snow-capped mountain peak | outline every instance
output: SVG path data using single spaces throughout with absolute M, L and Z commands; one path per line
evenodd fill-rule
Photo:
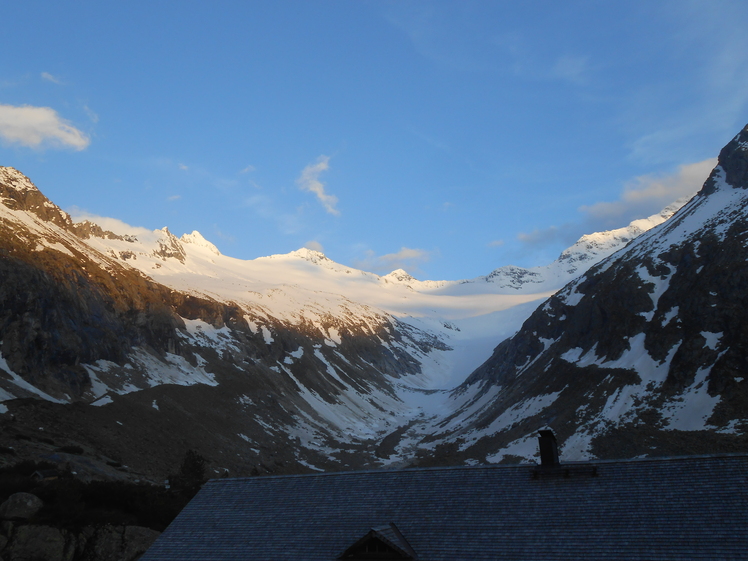
M 191 244 L 198 247 L 202 247 L 207 249 L 216 255 L 221 255 L 221 254 L 217 247 L 213 244 L 207 240 L 195 229 L 191 234 L 184 234 L 180 237 L 180 241 L 184 243 Z
M 220 438 L 207 438 L 204 445 L 218 458 L 241 470 L 250 456 L 267 472 L 269 459 L 282 447 L 287 465 L 327 468 L 351 467 L 351 461 L 390 465 L 412 456 L 417 445 L 430 454 L 441 441 L 466 460 L 498 461 L 509 452 L 521 457 L 528 432 L 556 421 L 545 413 L 558 400 L 558 415 L 584 416 L 586 404 L 571 411 L 567 387 L 593 379 L 595 399 L 616 402 L 620 385 L 604 372 L 626 344 L 655 361 L 671 360 L 669 349 L 630 333 L 623 343 L 590 345 L 600 331 L 600 305 L 580 308 L 573 326 L 567 319 L 589 290 L 590 283 L 567 285 L 555 299 L 545 300 L 565 284 L 668 218 L 679 204 L 622 229 L 584 236 L 548 267 L 503 267 L 486 276 L 464 281 L 418 281 L 401 268 L 382 277 L 336 263 L 320 252 L 305 247 L 287 254 L 244 260 L 224 256 L 196 230 L 177 239 L 167 228 L 150 230 L 128 227 L 115 235 L 90 222 L 74 223 L 16 170 L 0 167 L 0 268 L 5 290 L 0 292 L 0 309 L 10 310 L 0 321 L 0 402 L 31 396 L 63 402 L 80 401 L 99 406 L 81 410 L 125 411 L 135 403 L 154 409 L 148 422 L 133 430 L 139 441 L 152 443 L 147 453 L 159 455 L 168 443 L 157 427 L 184 427 L 178 438 L 193 443 L 193 428 L 208 422 Z M 630 294 L 650 285 L 654 291 L 628 303 L 629 291 L 611 298 L 628 314 L 631 325 L 655 323 L 671 335 L 679 330 L 677 307 L 650 309 L 669 273 L 663 267 L 638 266 Z M 704 341 L 711 359 L 729 337 L 716 324 L 704 325 L 691 341 Z M 497 373 L 490 362 L 462 383 L 502 340 L 494 356 L 511 371 Z M 550 368 L 554 383 L 534 386 L 531 376 Z M 704 401 L 703 377 L 698 371 L 691 389 Z M 564 377 L 573 364 L 585 369 L 582 376 Z M 576 339 L 555 354 L 561 339 L 572 334 Z M 615 375 L 630 368 L 635 356 L 618 365 Z M 648 372 L 641 385 L 662 381 Z M 509 387 L 518 378 L 521 395 Z M 0 415 L 16 406 L 0 404 Z M 624 372 L 623 385 L 636 377 Z M 736 175 L 736 165 L 722 173 Z
M 332 261 L 323 253 L 319 251 L 304 247 L 297 250 L 291 252 L 287 255 L 294 257 L 297 257 L 316 264 L 328 262 Z
M 498 268 L 486 276 L 469 282 L 480 280 L 491 283 L 500 288 L 519 292 L 547 290 L 556 290 L 582 274 L 592 266 L 621 249 L 634 239 L 669 219 L 679 209 L 691 200 L 694 194 L 679 199 L 667 206 L 659 212 L 646 218 L 634 220 L 627 226 L 621 228 L 584 235 L 573 245 L 563 251 L 557 260 L 546 266 L 526 268 L 511 265 Z
M 17 192 L 22 193 L 30 191 L 38 191 L 38 189 L 31 181 L 31 180 L 19 171 L 11 167 L 0 167 L 0 183 L 7 189 L 11 189 Z
M 668 454 L 703 453 L 744 447 L 748 426 L 744 405 L 748 402 L 748 384 L 746 380 L 748 283 L 745 271 L 748 249 L 748 126 L 720 152 L 718 163 L 700 191 L 668 219 L 668 214 L 680 201 L 643 224 L 648 230 L 565 286 L 532 313 L 519 331 L 496 347 L 492 357 L 476 370 L 454 396 L 464 407 L 451 424 L 468 449 L 486 439 L 502 451 L 486 457 L 496 462 L 508 455 L 528 457 L 526 444 L 540 425 L 549 424 L 561 438 L 565 455 L 572 458 L 650 455 L 652 449 Z M 602 250 L 608 252 L 607 241 L 623 237 L 619 233 L 602 240 Z M 627 230 L 643 229 L 639 220 Z
M 389 281 L 396 281 L 405 283 L 409 283 L 417 280 L 404 270 L 402 269 L 396 269 L 391 272 L 383 277 L 382 278 Z

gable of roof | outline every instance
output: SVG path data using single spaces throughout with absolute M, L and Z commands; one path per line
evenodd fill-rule
M 279 560 L 332 561 L 372 529 L 393 522 L 421 560 L 569 559 L 584 560 L 745 559 L 748 546 L 748 455 L 737 455 L 596 462 L 595 474 L 535 478 L 536 466 L 486 466 L 357 472 L 215 480 L 209 481 L 143 557 L 141 561 L 212 561 Z
M 389 525 L 373 528 L 363 537 L 343 552 L 337 559 L 344 560 L 381 559 L 406 560 L 413 560 L 417 556 L 407 541 L 394 524 L 390 523 Z

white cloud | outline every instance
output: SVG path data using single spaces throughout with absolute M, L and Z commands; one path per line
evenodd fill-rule
M 626 186 L 618 201 L 608 202 L 601 202 L 588 206 L 582 206 L 579 210 L 585 214 L 592 221 L 612 224 L 615 222 L 619 227 L 635 219 L 651 215 L 660 210 L 670 203 L 684 196 L 690 195 L 699 190 L 717 162 L 716 157 L 699 162 L 680 166 L 675 173 L 663 176 L 649 175 L 641 176 L 636 178 Z
M 242 174 L 252 172 L 256 170 L 255 166 L 249 165 L 243 169 L 238 173 Z
M 491 247 L 500 247 L 504 245 L 505 244 L 504 240 L 498 239 L 500 240 L 494 240 L 488 243 L 488 246 Z
M 181 199 L 181 195 L 172 195 L 167 198 L 167 201 L 175 201 Z
M 354 266 L 360 269 L 380 273 L 388 273 L 397 269 L 403 269 L 412 272 L 418 271 L 419 265 L 428 262 L 434 253 L 425 250 L 402 247 L 399 252 L 378 256 L 371 250 L 367 250 L 365 259 L 353 261 Z
M 105 230 L 107 230 L 119 235 L 124 235 L 147 236 L 153 233 L 145 227 L 132 226 L 118 219 L 99 216 L 74 206 L 66 210 L 74 222 L 81 222 L 85 220 L 96 224 Z
M 178 166 L 179 169 L 184 171 L 189 170 L 189 167 L 181 163 L 179 163 Z
M 7 144 L 17 144 L 33 148 L 39 148 L 46 146 L 84 150 L 90 143 L 89 137 L 66 120 L 60 117 L 54 109 L 48 107 L 18 106 L 0 104 L 0 138 Z
M 304 246 L 305 248 L 323 253 L 324 253 L 324 249 L 322 245 L 318 241 L 312 240 L 307 242 Z
M 695 193 L 700 189 L 717 162 L 715 157 L 703 161 L 680 166 L 675 172 L 667 175 L 648 175 L 637 177 L 626 185 L 617 201 L 600 202 L 587 206 L 581 206 L 578 210 L 583 215 L 580 221 L 518 234 L 517 239 L 527 246 L 541 247 L 556 243 L 571 245 L 583 235 L 623 227 L 634 220 L 651 216 L 678 199 Z
M 46 72 L 42 72 L 41 74 L 41 78 L 43 79 L 59 85 L 64 84 L 61 80 Z
M 311 164 L 304 168 L 300 176 L 296 182 L 300 189 L 314 193 L 325 208 L 328 213 L 335 215 L 340 215 L 340 213 L 335 207 L 338 202 L 338 198 L 325 192 L 325 185 L 318 179 L 320 174 L 329 168 L 329 157 L 324 155 L 319 157 L 316 164 Z

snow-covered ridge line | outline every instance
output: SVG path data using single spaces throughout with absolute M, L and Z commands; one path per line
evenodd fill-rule
M 320 252 L 304 248 L 285 254 L 242 260 L 224 255 L 197 231 L 177 237 L 166 228 L 149 231 L 137 227 L 128 235 L 119 230 L 114 234 L 94 225 L 86 224 L 83 237 L 74 229 L 85 223 L 78 221 L 70 232 L 61 232 L 58 226 L 21 211 L 13 211 L 14 217 L 27 216 L 22 222 L 50 242 L 42 244 L 48 249 L 66 251 L 73 247 L 107 268 L 114 262 L 137 270 L 161 284 L 178 291 L 238 305 L 269 322 L 279 321 L 289 325 L 320 325 L 334 317 L 345 323 L 352 318 L 368 318 L 380 325 L 383 318 L 394 316 L 429 329 L 454 352 L 435 351 L 431 358 L 423 358 L 436 373 L 433 378 L 451 384 L 458 383 L 489 356 L 494 346 L 517 329 L 536 306 L 566 283 L 643 232 L 667 219 L 681 205 L 680 201 L 657 214 L 621 229 L 584 236 L 549 266 L 532 268 L 503 267 L 483 277 L 458 281 L 419 281 L 401 269 L 382 276 L 336 263 Z M 43 196 L 23 174 L 11 168 L 0 168 L 8 186 L 18 184 Z

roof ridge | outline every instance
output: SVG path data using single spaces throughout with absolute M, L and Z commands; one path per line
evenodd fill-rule
M 271 478 L 275 479 L 286 478 L 314 478 L 328 476 L 333 476 L 388 475 L 395 473 L 405 473 L 435 471 L 470 470 L 521 469 L 540 467 L 539 463 L 532 464 L 528 463 L 520 464 L 490 464 L 449 466 L 413 467 L 398 469 L 378 469 L 322 472 L 312 473 L 236 477 L 211 479 L 208 483 L 214 482 L 239 481 Z M 658 462 L 692 460 L 723 457 L 727 458 L 744 457 L 748 459 L 748 452 L 738 452 L 736 453 L 725 453 L 694 455 L 646 457 L 642 458 L 608 459 L 592 459 L 585 461 L 575 461 L 563 462 L 557 467 L 601 464 L 623 464 L 645 462 Z

